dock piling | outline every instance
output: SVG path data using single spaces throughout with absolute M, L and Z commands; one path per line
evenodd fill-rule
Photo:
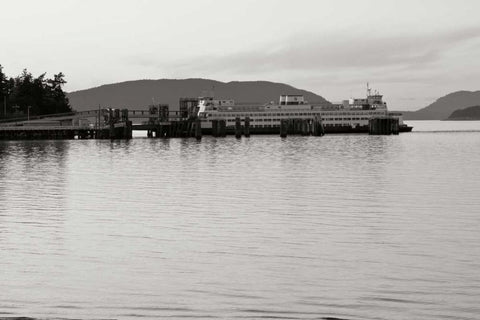
M 212 136 L 214 137 L 218 137 L 218 120 L 213 120 L 211 121 L 212 125 Z
M 399 134 L 399 122 L 398 118 L 388 117 L 384 117 L 380 118 L 373 118 L 369 120 L 369 134 L 372 135 L 386 135 L 395 134 L 395 135 Z
M 202 138 L 201 121 L 198 117 L 197 119 L 196 117 L 194 125 L 195 127 L 195 137 L 197 140 L 201 140 Z
M 250 118 L 248 115 L 246 118 L 245 116 L 244 125 L 244 133 L 245 137 L 250 137 Z
M 241 121 L 240 117 L 236 117 L 235 122 L 235 137 L 238 139 L 240 139 L 242 134 Z
M 226 120 L 224 119 L 220 120 L 219 121 L 218 127 L 219 129 L 219 137 L 226 137 Z
M 285 138 L 287 137 L 287 132 L 289 128 L 289 120 L 287 119 L 282 119 L 280 122 L 280 137 Z

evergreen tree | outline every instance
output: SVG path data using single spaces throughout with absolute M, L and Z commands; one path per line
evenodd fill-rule
M 48 90 L 47 91 L 49 100 L 50 108 L 50 112 L 56 113 L 69 112 L 71 111 L 71 107 L 70 107 L 68 98 L 67 98 L 65 93 L 62 89 L 62 87 L 66 82 L 64 78 L 64 75 L 61 71 L 59 74 L 55 74 L 53 79 L 47 80 L 47 86 Z
M 1 106 L 0 110 L 2 110 L 0 114 L 4 117 L 7 115 L 5 113 L 6 109 L 6 105 L 8 94 L 8 87 L 9 83 L 7 78 L 5 74 L 3 72 L 3 68 L 1 64 L 0 66 L 0 98 L 1 98 L 0 102 L 0 106 Z
M 65 93 L 62 88 L 66 82 L 62 72 L 54 75 L 53 79 L 47 79 L 45 72 L 36 78 L 26 69 L 23 70 L 21 75 L 8 80 L 0 65 L 0 96 L 2 96 L 2 106 L 3 104 L 3 97 L 7 97 L 8 101 L 7 113 L 12 113 L 17 110 L 26 114 L 28 112 L 32 115 L 44 115 L 48 114 L 70 112 L 72 111 Z

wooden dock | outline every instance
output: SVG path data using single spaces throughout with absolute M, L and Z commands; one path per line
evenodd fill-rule
M 213 119 L 211 128 L 203 128 L 201 118 L 184 113 L 186 111 L 170 111 L 168 105 L 161 105 L 150 106 L 148 110 L 109 109 L 101 109 L 63 114 L 36 117 L 32 120 L 19 119 L 12 121 L 0 121 L 0 140 L 62 139 L 131 139 L 133 130 L 142 130 L 147 131 L 147 138 L 181 138 L 194 137 L 199 140 L 204 135 L 211 135 L 215 137 L 225 137 L 229 135 L 234 135 L 239 138 L 257 134 L 278 134 L 282 137 L 289 135 L 304 135 L 322 136 L 325 132 L 321 119 L 317 117 L 313 119 L 284 119 L 278 127 L 252 127 L 250 117 L 236 118 L 234 126 L 228 126 L 226 119 Z
M 47 139 L 131 139 L 133 127 L 132 122 L 128 118 L 128 110 L 110 109 L 103 109 L 72 113 L 67 115 L 63 114 L 38 117 L 32 120 L 24 119 L 0 123 L 0 140 L 24 140 Z

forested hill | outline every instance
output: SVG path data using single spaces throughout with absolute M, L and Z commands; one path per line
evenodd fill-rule
M 414 112 L 404 112 L 404 119 L 409 120 L 445 120 L 456 110 L 476 105 L 480 105 L 480 91 L 457 91 L 444 96 L 438 99 L 433 103 L 426 107 Z
M 204 79 L 185 79 L 181 80 L 165 79 L 159 80 L 137 80 L 105 85 L 89 89 L 72 92 L 67 94 L 73 109 L 78 111 L 94 109 L 98 107 L 131 108 L 146 108 L 153 103 L 164 103 L 169 104 L 171 110 L 178 110 L 179 99 L 183 97 L 197 97 L 214 93 L 215 97 L 227 99 L 233 99 L 237 102 L 266 103 L 272 101 L 278 102 L 280 94 L 302 94 L 307 101 L 329 104 L 323 97 L 309 91 L 298 89 L 286 84 L 263 81 L 238 81 L 225 83 L 219 81 Z
M 480 120 L 480 105 L 476 106 L 473 106 L 466 108 L 454 111 L 448 118 L 448 120 Z

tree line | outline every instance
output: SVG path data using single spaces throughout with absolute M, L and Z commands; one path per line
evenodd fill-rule
M 0 114 L 2 118 L 22 117 L 28 113 L 32 116 L 37 115 L 43 115 L 57 113 L 71 112 L 72 110 L 65 92 L 63 91 L 62 86 L 66 83 L 63 72 L 54 75 L 52 79 L 46 77 L 46 72 L 35 78 L 31 73 L 24 69 L 21 75 L 14 77 L 8 77 L 4 74 L 2 66 L 0 64 Z

